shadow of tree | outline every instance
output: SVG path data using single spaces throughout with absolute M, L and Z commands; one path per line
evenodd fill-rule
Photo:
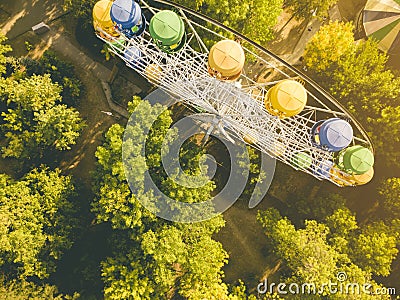
M 285 27 L 280 29 L 276 34 L 276 38 L 267 46 L 273 52 L 278 55 L 288 54 L 292 53 L 298 42 L 301 37 L 302 33 L 309 22 L 306 19 L 299 21 L 293 18 L 292 18 Z

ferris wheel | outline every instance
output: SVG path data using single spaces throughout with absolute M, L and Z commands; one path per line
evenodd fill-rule
M 99 0 L 93 8 L 93 23 L 97 36 L 107 44 L 110 51 L 123 60 L 127 65 L 149 81 L 186 104 L 204 112 L 202 121 L 210 125 L 207 135 L 214 129 L 232 142 L 238 138 L 272 157 L 321 180 L 328 180 L 339 186 L 351 186 L 365 184 L 373 178 L 374 151 L 372 143 L 362 127 L 347 110 L 313 81 L 296 69 L 269 51 L 235 31 L 207 17 L 185 7 L 163 0 L 156 0 L 151 2 L 128 0 Z M 269 72 L 261 83 L 251 76 L 252 61 L 262 62 Z

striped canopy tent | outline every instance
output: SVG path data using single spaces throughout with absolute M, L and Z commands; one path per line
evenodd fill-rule
M 367 37 L 375 39 L 378 43 L 378 46 L 382 51 L 390 53 L 400 53 L 400 0 L 368 0 L 363 13 L 363 24 Z

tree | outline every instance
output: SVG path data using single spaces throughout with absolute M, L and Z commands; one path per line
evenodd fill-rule
M 372 118 L 378 115 L 381 110 L 386 105 L 393 104 L 395 99 L 399 96 L 400 90 L 400 78 L 396 78 L 390 70 L 386 70 L 385 65 L 388 58 L 386 54 L 382 53 L 378 50 L 376 42 L 372 40 L 358 43 L 354 50 L 346 52 L 344 54 L 338 62 L 337 68 L 333 73 L 333 83 L 331 87 L 331 92 L 341 100 L 348 105 L 351 110 L 361 116 L 365 113 Z
M 61 89 L 59 85 L 52 83 L 48 75 L 46 76 L 34 76 L 16 81 L 10 78 L 1 81 L 1 99 L 8 105 L 14 103 L 17 109 L 28 111 L 37 111 L 44 110 L 55 105 L 58 102 L 62 100 L 60 95 Z
M 138 195 L 132 195 L 127 183 L 122 161 L 122 140 L 124 129 L 121 125 L 115 124 L 107 131 L 105 143 L 97 149 L 96 154 L 98 161 L 95 177 L 97 182 L 94 189 L 98 197 L 93 204 L 93 210 L 97 215 L 98 221 L 111 221 L 113 228 L 118 228 L 123 229 L 141 227 L 143 218 L 154 219 L 154 215 L 150 214 L 140 203 L 137 199 Z M 127 161 L 132 165 L 132 170 L 137 172 L 138 176 L 132 175 L 131 180 L 137 180 L 137 187 L 143 185 L 142 175 L 147 168 L 151 168 L 160 164 L 161 157 L 158 153 L 160 149 L 155 146 L 157 144 L 161 147 L 162 138 L 172 122 L 168 109 L 165 113 L 162 113 L 158 119 L 156 129 L 152 129 L 152 133 L 147 137 L 148 141 L 146 149 L 154 149 L 158 150 L 147 152 L 148 161 L 146 166 L 142 153 L 142 148 L 137 147 L 128 149 L 130 150 Z M 136 126 L 130 126 L 124 130 L 133 139 L 144 139 L 144 131 L 141 126 L 148 123 L 154 115 L 158 115 L 160 111 L 165 110 L 159 105 L 152 107 L 147 101 L 137 113 L 139 119 Z M 135 100 L 128 104 L 128 107 L 132 113 L 141 98 L 134 98 Z
M 0 75 L 2 75 L 6 72 L 6 68 L 7 58 L 5 55 L 7 53 L 11 51 L 13 51 L 12 50 L 11 46 L 3 43 L 7 40 L 7 38 L 4 34 L 0 33 Z
M 399 108 L 400 104 L 400 78 L 395 76 L 391 71 L 386 69 L 387 55 L 379 51 L 376 41 L 368 40 L 355 43 L 352 31 L 353 27 L 348 24 L 335 22 L 321 27 L 320 32 L 314 36 L 307 46 L 304 57 L 304 61 L 310 72 L 311 76 L 349 109 L 363 125 L 376 143 L 377 153 L 385 158 L 386 163 L 398 164 L 390 150 L 396 153 L 400 145 L 396 134 L 400 120 Z
M 323 221 L 327 217 L 331 215 L 335 211 L 340 208 L 345 207 L 346 201 L 344 197 L 339 194 L 333 194 L 329 191 L 322 191 L 317 193 L 319 194 L 312 198 L 307 194 L 295 199 L 288 204 L 295 210 L 296 214 L 300 213 L 307 219 L 311 219 L 319 221 Z
M 387 276 L 390 269 L 390 265 L 397 253 L 396 242 L 398 228 L 387 226 L 381 222 L 373 223 L 359 228 L 354 215 L 347 209 L 338 209 L 322 223 L 311 220 L 305 221 L 305 228 L 296 229 L 286 217 L 282 217 L 276 209 L 272 208 L 258 213 L 258 219 L 264 228 L 275 254 L 284 261 L 290 272 L 282 279 L 288 282 L 309 283 L 314 283 L 317 289 L 328 282 L 338 282 L 337 276 L 339 272 L 345 272 L 347 278 L 341 283 L 356 283 L 360 284 L 369 283 L 375 288 L 380 285 L 370 279 L 373 274 Z M 325 289 L 323 294 L 311 295 L 311 300 L 318 297 L 329 296 L 329 299 L 347 299 L 348 295 L 341 294 L 329 294 L 329 290 Z M 369 295 L 361 295 L 359 299 L 383 299 L 384 297 L 369 298 Z M 307 295 L 300 295 L 300 299 L 307 298 Z
M 97 198 L 93 208 L 99 222 L 110 221 L 113 227 L 119 230 L 113 256 L 106 259 L 102 264 L 102 276 L 105 283 L 104 295 L 108 299 L 132 298 L 137 299 L 168 299 L 179 296 L 188 299 L 228 299 L 229 293 L 227 285 L 222 282 L 223 273 L 221 269 L 227 260 L 227 254 L 220 243 L 212 239 L 212 235 L 225 225 L 221 215 L 210 220 L 193 224 L 172 223 L 155 217 L 139 204 L 138 197 L 152 197 L 152 195 L 132 194 L 125 180 L 125 175 L 122 165 L 122 141 L 123 127 L 114 124 L 106 134 L 105 142 L 97 149 L 98 167 L 95 175 L 96 181 L 95 191 Z M 144 100 L 138 108 L 139 98 L 135 98 L 127 105 L 132 113 L 136 107 L 137 122 L 126 128 L 125 133 L 133 139 L 143 139 L 143 124 L 147 124 L 155 115 L 159 117 L 147 135 L 146 152 L 145 157 L 147 166 L 142 165 L 142 153 L 139 147 L 131 147 L 125 155 L 134 171 L 139 175 L 134 178 L 137 186 L 141 186 L 140 175 L 147 168 L 163 192 L 178 201 L 191 202 L 199 202 L 209 199 L 215 186 L 211 181 L 200 188 L 192 189 L 179 185 L 163 171 L 160 153 L 164 138 L 172 122 L 170 111 L 163 108 L 158 105 L 152 106 Z M 180 162 L 185 172 L 190 175 L 200 175 L 199 160 L 204 151 L 190 140 L 182 146 L 180 153 Z
M 16 81 L 12 79 L 3 79 L 0 83 L 0 99 L 6 105 L 7 110 L 1 113 L 2 121 L 1 128 L 6 139 L 6 145 L 2 148 L 3 156 L 25 159 L 40 157 L 44 154 L 45 150 L 57 150 L 59 151 L 71 149 L 71 145 L 75 144 L 81 130 L 84 126 L 84 123 L 79 116 L 79 113 L 73 108 L 69 108 L 64 105 L 56 104 L 62 100 L 60 95 L 61 89 L 59 85 L 52 83 L 49 75 L 39 76 L 34 76 Z
M 332 64 L 338 62 L 343 55 L 354 48 L 354 37 L 353 32 L 354 26 L 350 23 L 341 22 L 335 21 L 321 27 L 318 31 L 307 44 L 304 55 L 304 63 L 306 67 L 311 69 L 313 73 L 319 74 L 328 71 Z
M 386 212 L 390 215 L 395 218 L 400 218 L 400 178 L 393 177 L 395 178 L 390 178 L 381 183 L 380 187 L 378 189 L 379 194 L 384 198 L 382 204 Z
M 265 45 L 265 43 L 273 39 L 274 35 L 274 31 L 273 29 L 277 22 L 277 20 L 282 11 L 283 0 L 257 0 L 249 2 L 248 11 L 243 20 L 242 21 L 244 26 L 242 26 L 233 22 L 230 22 L 230 26 L 246 36 L 252 40 L 262 45 Z M 227 19 L 229 20 L 229 16 Z
M 227 286 L 222 283 L 222 273 L 221 268 L 226 261 L 227 255 L 220 244 L 212 239 L 207 222 L 180 226 L 164 224 L 149 230 L 141 237 L 137 237 L 127 245 L 122 246 L 113 258 L 108 258 L 102 265 L 103 277 L 106 285 L 105 296 L 110 299 L 118 299 L 131 297 L 135 299 L 169 299 L 179 294 L 187 299 L 227 299 Z
M 329 9 L 335 4 L 336 4 L 338 0 L 302 0 L 298 1 L 294 0 L 285 0 L 284 3 L 285 7 L 288 7 L 292 14 L 298 18 L 310 18 L 316 16 L 320 18 L 327 17 Z
M 278 17 L 282 11 L 283 0 L 260 0 L 248 1 L 226 0 L 222 1 L 210 0 L 198 0 L 194 1 L 180 0 L 179 3 L 202 13 L 222 23 L 226 26 L 230 27 L 234 29 L 260 44 L 264 44 L 273 38 L 273 28 L 277 22 Z M 219 30 L 215 28 L 211 28 L 218 32 Z
M 379 117 L 367 117 L 370 124 L 369 128 L 371 128 L 371 134 L 375 145 L 381 154 L 384 156 L 386 164 L 391 165 L 399 166 L 398 158 L 400 154 L 400 105 L 395 107 L 387 106 L 381 110 Z
M 249 176 L 247 184 L 244 191 L 242 195 L 243 195 L 247 198 L 251 197 L 255 192 L 258 196 L 262 190 L 255 190 L 256 185 L 266 179 L 267 175 L 263 169 L 261 169 L 261 156 L 259 151 L 254 148 L 250 146 L 246 146 L 248 153 L 242 153 L 239 157 L 238 161 L 240 166 L 244 169 L 249 169 Z M 246 159 L 243 158 L 247 154 L 249 159 L 250 164 L 246 167 Z
M 15 280 L 10 281 L 6 282 L 0 278 L 0 300 L 7 300 L 11 299 L 16 300 L 23 300 L 27 299 L 44 300 L 50 299 L 59 300 L 72 300 L 80 298 L 77 292 L 73 296 L 60 294 L 55 286 L 49 285 L 37 285 L 31 282 Z
M 40 75 L 49 74 L 53 82 L 59 84 L 62 88 L 61 95 L 62 101 L 70 106 L 76 106 L 81 95 L 82 85 L 81 81 L 76 76 L 74 66 L 70 63 L 59 59 L 55 53 L 47 49 L 37 61 L 28 57 L 24 57 L 20 59 L 21 63 L 25 68 L 25 75 L 28 77 L 35 75 Z
M 319 224 L 315 221 L 306 221 L 304 229 L 295 230 L 295 228 L 287 218 L 282 218 L 277 210 L 271 209 L 263 212 L 259 212 L 258 218 L 265 230 L 266 235 L 268 236 L 272 243 L 275 253 L 286 261 L 289 268 L 304 282 L 316 282 L 320 283 L 327 282 L 331 279 L 338 260 L 338 255 L 330 245 L 326 242 L 329 231 L 328 227 L 323 224 Z
M 46 168 L 32 170 L 22 180 L 16 181 L 4 174 L 0 174 L 0 241 L 0 266 L 12 270 L 18 271 L 20 277 L 36 276 L 40 278 L 46 278 L 55 268 L 55 261 L 59 259 L 64 251 L 72 246 L 71 234 L 78 221 L 73 217 L 74 209 L 70 199 L 74 194 L 74 187 L 71 181 L 71 177 L 61 175 L 59 170 L 51 171 Z
M 392 104 L 394 99 L 399 96 L 400 90 L 400 79 L 395 77 L 393 73 L 385 67 L 388 58 L 386 54 L 380 52 L 375 41 L 368 40 L 355 43 L 354 36 L 352 32 L 354 28 L 350 23 L 334 22 L 323 26 L 307 45 L 304 55 L 304 64 L 310 69 L 310 73 L 320 84 L 346 104 L 355 112 L 360 115 L 366 110 L 376 116 L 385 105 Z
M 56 105 L 45 111 L 41 111 L 36 114 L 36 119 L 37 123 L 36 128 L 37 131 L 36 138 L 42 144 L 51 146 L 58 150 L 69 150 L 71 145 L 75 144 L 77 139 L 80 135 L 80 132 L 84 125 L 80 117 L 79 112 L 74 109 L 70 109 L 65 105 Z
M 92 23 L 88 20 L 92 20 L 92 11 L 95 4 L 98 0 L 64 0 L 64 10 L 70 10 L 75 16 L 84 20 L 87 20 L 88 23 Z
M 398 233 L 393 231 L 386 225 L 382 222 L 377 222 L 364 227 L 358 236 L 351 241 L 349 247 L 349 257 L 360 267 L 367 272 L 371 272 L 377 275 L 387 276 L 390 274 L 392 261 L 396 258 L 398 252 L 396 239 L 398 238 Z
M 124 129 L 118 124 L 114 124 L 106 134 L 106 139 L 103 145 L 98 147 L 96 154 L 98 161 L 97 169 L 95 174 L 97 183 L 94 189 L 97 197 L 93 203 L 93 210 L 96 214 L 96 218 L 98 222 L 104 222 L 109 221 L 113 228 L 123 229 L 140 227 L 142 223 L 143 214 L 146 214 L 146 210 L 142 207 L 136 198 L 132 195 L 125 178 L 122 162 L 122 136 Z

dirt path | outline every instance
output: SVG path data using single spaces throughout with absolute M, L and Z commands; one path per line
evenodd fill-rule
M 91 72 L 76 66 L 86 90 L 86 93 L 81 102 L 78 109 L 81 115 L 86 122 L 87 126 L 83 131 L 76 145 L 73 146 L 71 150 L 65 153 L 63 161 L 60 164 L 60 168 L 67 172 L 72 174 L 84 183 L 86 187 L 91 188 L 91 176 L 90 171 L 94 170 L 95 162 L 95 152 L 97 148 L 101 143 L 104 135 L 108 128 L 116 121 L 113 116 L 109 116 L 101 112 L 110 110 L 99 79 L 94 78 Z
M 283 209 L 284 204 L 272 197 L 268 196 L 254 209 L 249 209 L 247 201 L 241 198 L 223 214 L 226 221 L 226 226 L 215 235 L 215 239 L 221 242 L 224 248 L 229 254 L 229 262 L 223 269 L 225 273 L 225 281 L 229 283 L 236 283 L 238 279 L 244 280 L 250 291 L 254 292 L 258 284 L 262 278 L 273 276 L 279 267 L 280 263 L 271 253 L 266 244 L 266 238 L 264 230 L 256 218 L 258 210 L 264 210 L 270 207 L 277 207 Z
M 304 51 L 306 45 L 323 24 L 330 21 L 340 20 L 342 18 L 338 6 L 336 5 L 329 10 L 329 18 L 323 21 L 316 18 L 297 20 L 299 19 L 293 18 L 286 10 L 279 16 L 277 25 L 275 26 L 276 38 L 267 46 L 271 51 L 280 56 L 288 62 L 292 64 L 297 64 Z

